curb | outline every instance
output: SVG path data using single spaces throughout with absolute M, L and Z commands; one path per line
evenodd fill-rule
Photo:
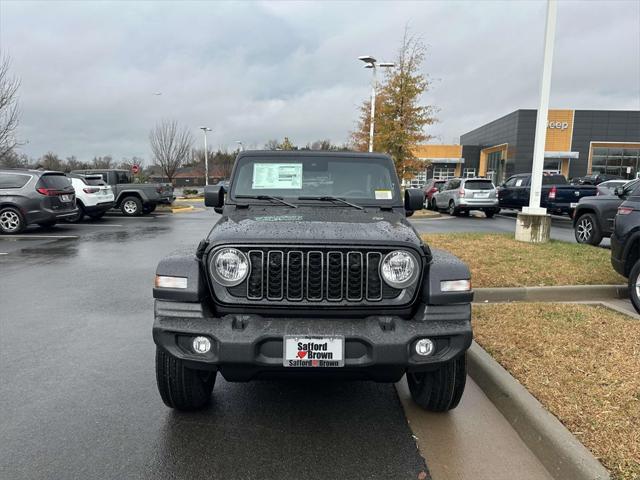
M 582 301 L 591 301 L 617 299 L 624 299 L 628 298 L 628 287 L 625 285 L 571 285 L 567 286 L 541 287 L 518 287 L 496 288 L 482 288 L 474 289 L 474 303 L 499 302 L 513 302 L 517 301 L 530 302 L 559 302 Z
M 171 207 L 171 212 L 174 213 L 181 213 L 195 210 L 195 207 L 191 205 L 187 206 L 173 207 Z
M 470 375 L 553 477 L 559 480 L 603 480 L 610 479 L 609 473 L 587 448 L 578 441 L 555 416 L 548 412 L 540 402 L 474 341 L 468 352 L 468 371 Z

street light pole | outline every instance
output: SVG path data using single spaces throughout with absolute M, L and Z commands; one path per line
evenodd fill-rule
M 207 134 L 207 132 L 209 132 L 213 130 L 205 126 L 203 126 L 199 128 L 203 131 L 204 137 L 204 146 L 205 168 L 205 185 L 208 186 L 209 184 L 208 160 Z
M 359 60 L 365 62 L 365 68 L 372 69 L 372 79 L 371 102 L 370 128 L 369 131 L 369 152 L 373 152 L 373 147 L 375 126 L 376 88 L 377 90 L 377 66 L 388 68 L 394 67 L 396 65 L 391 62 L 382 62 L 378 64 L 376 59 L 371 56 L 359 56 Z
M 542 76 L 541 85 L 539 107 L 537 112 L 536 129 L 535 134 L 529 206 L 522 209 L 524 213 L 543 215 L 546 214 L 546 209 L 540 207 L 541 200 L 542 180 L 547 127 L 553 56 L 555 30 L 556 24 L 557 0 L 548 0 L 546 21 Z

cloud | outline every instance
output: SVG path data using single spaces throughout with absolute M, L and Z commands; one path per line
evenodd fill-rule
M 302 145 L 322 137 L 338 143 L 345 141 L 357 118 L 357 105 L 369 95 L 370 74 L 355 58 L 368 53 L 386 61 L 394 56 L 406 22 L 430 46 L 424 69 L 433 82 L 423 101 L 440 107 L 439 120 L 428 132 L 445 142 L 452 142 L 462 133 L 518 108 L 535 108 L 538 100 L 546 2 L 273 2 L 139 2 L 5 2 L 0 3 L 0 49 L 11 54 L 14 72 L 22 78 L 20 136 L 30 142 L 22 150 L 35 157 L 49 150 L 86 159 L 99 155 L 150 157 L 147 134 L 160 118 L 176 118 L 198 134 L 197 127 L 206 124 L 215 130 L 208 139 L 213 145 L 234 148 L 236 139 L 260 148 L 268 139 L 286 136 Z M 584 2 L 562 1 L 559 6 L 551 105 L 560 108 L 640 109 L 640 3 L 632 1 Z

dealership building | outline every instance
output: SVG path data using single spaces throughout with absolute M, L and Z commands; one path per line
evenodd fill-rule
M 572 110 L 549 110 L 546 128 L 546 138 L 543 170 L 549 173 L 560 173 L 569 178 L 591 174 L 606 173 L 628 178 L 640 177 L 640 111 Z M 415 156 L 428 162 L 428 166 L 417 177 L 414 183 L 423 183 L 428 178 L 451 178 L 455 176 L 477 176 L 491 178 L 497 185 L 515 173 L 531 173 L 537 112 L 536 110 L 518 110 L 461 135 L 459 145 L 419 145 L 414 151 Z

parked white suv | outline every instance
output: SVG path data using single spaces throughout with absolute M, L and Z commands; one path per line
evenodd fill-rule
M 439 191 L 432 196 L 437 210 L 446 210 L 450 215 L 467 214 L 471 210 L 480 210 L 484 212 L 487 218 L 491 218 L 496 213 L 500 210 L 496 193 L 496 189 L 491 180 L 483 178 L 453 178 L 441 187 Z
M 71 179 L 76 195 L 76 202 L 78 209 L 78 213 L 72 218 L 67 219 L 70 222 L 78 222 L 86 215 L 93 219 L 99 219 L 110 209 L 114 207 L 114 194 L 112 188 L 104 182 L 100 175 L 88 175 L 68 174 L 67 176 Z

